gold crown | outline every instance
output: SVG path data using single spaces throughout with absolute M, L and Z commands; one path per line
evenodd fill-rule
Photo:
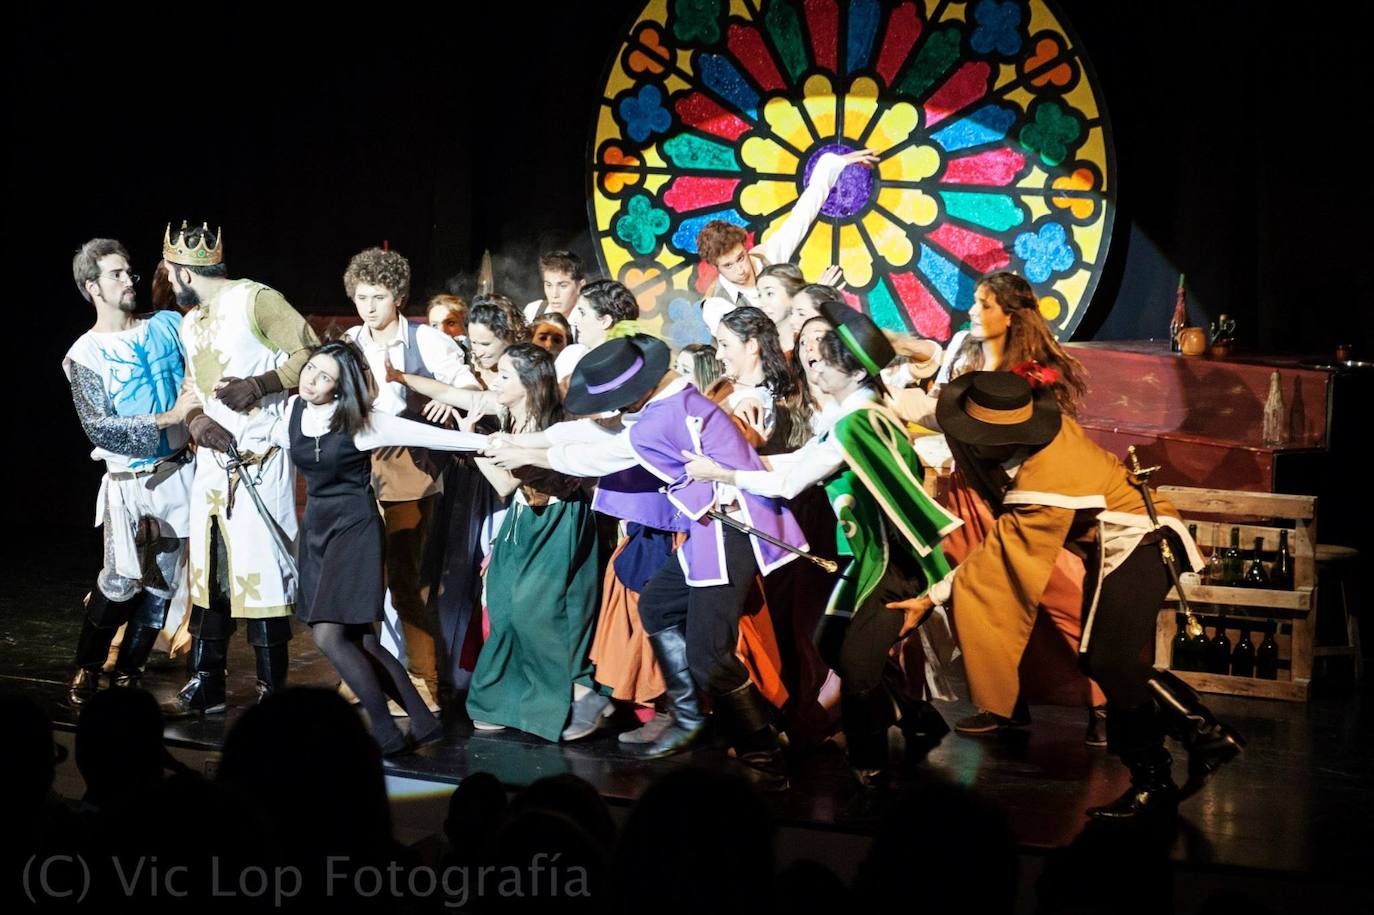
M 222 230 L 217 229 L 215 234 L 216 242 L 214 248 L 207 248 L 205 240 L 209 225 L 203 222 L 199 243 L 196 247 L 192 248 L 186 240 L 188 232 L 187 222 L 183 220 L 179 233 L 174 242 L 170 234 L 170 222 L 165 230 L 163 249 L 164 259 L 171 263 L 186 266 L 211 266 L 220 264 L 223 260 Z

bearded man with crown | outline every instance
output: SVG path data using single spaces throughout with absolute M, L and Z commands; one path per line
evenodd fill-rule
M 248 640 L 255 651 L 258 701 L 286 686 L 291 614 L 296 600 L 297 576 L 293 557 L 283 554 L 282 543 L 294 550 L 297 533 L 294 471 L 286 453 L 272 444 L 277 426 L 286 422 L 285 401 L 318 339 L 308 324 L 277 290 L 249 279 L 228 279 L 220 231 L 183 225 L 174 237 L 168 224 L 162 256 L 178 305 L 188 310 L 179 328 L 186 355 L 186 383 L 200 402 L 185 418 L 196 447 L 195 472 L 190 501 L 191 679 L 163 709 L 170 716 L 223 713 L 226 708 L 227 645 L 238 620 L 245 620 Z M 254 500 L 247 489 L 251 484 L 260 498 Z M 237 461 L 227 455 L 233 447 Z

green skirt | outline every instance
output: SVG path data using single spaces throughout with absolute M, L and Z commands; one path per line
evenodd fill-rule
M 518 502 L 509 509 L 494 544 L 486 579 L 486 598 L 491 630 L 472 675 L 466 706 L 472 719 L 501 724 L 557 742 L 568 719 L 573 682 L 594 688 L 589 653 L 598 606 L 598 571 L 594 514 L 585 500 L 555 502 L 538 509 Z

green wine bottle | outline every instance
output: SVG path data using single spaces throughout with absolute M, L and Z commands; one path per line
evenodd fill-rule
M 1234 676 L 1253 677 L 1255 664 L 1255 649 L 1250 637 L 1248 624 L 1240 629 L 1240 636 L 1231 655 L 1231 674 Z
M 1289 549 L 1287 531 L 1283 529 L 1280 533 L 1279 548 L 1274 562 L 1270 570 L 1270 587 L 1275 589 L 1292 590 L 1294 586 L 1293 558 Z
M 1263 544 L 1263 537 L 1256 537 L 1254 551 L 1246 568 L 1243 578 L 1243 586 L 1253 588 L 1270 588 L 1270 578 L 1262 560 Z
M 1256 651 L 1255 666 L 1255 677 L 1263 679 L 1274 680 L 1278 679 L 1278 646 L 1274 638 L 1277 627 L 1277 622 L 1271 622 L 1266 626 L 1265 637 Z
M 1217 621 L 1214 637 L 1207 643 L 1206 670 L 1211 673 L 1218 674 L 1228 674 L 1230 667 L 1231 643 L 1226 634 L 1226 618 L 1223 614 Z
M 1233 587 L 1242 586 L 1244 571 L 1244 565 L 1240 547 L 1240 533 L 1238 527 L 1231 527 L 1230 546 L 1226 549 L 1223 559 L 1224 571 L 1223 585 Z

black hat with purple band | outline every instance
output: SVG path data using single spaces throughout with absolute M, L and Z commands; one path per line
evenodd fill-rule
M 570 378 L 564 406 L 569 413 L 584 416 L 623 409 L 634 403 L 655 387 L 669 368 L 671 357 L 669 347 L 662 341 L 646 334 L 636 334 L 606 342 L 591 350 L 579 361 Z

